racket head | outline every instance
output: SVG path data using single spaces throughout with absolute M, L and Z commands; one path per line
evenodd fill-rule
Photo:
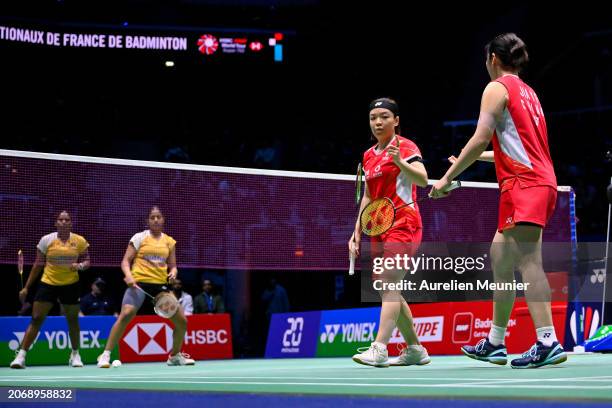
M 154 310 L 157 315 L 161 317 L 169 319 L 175 315 L 178 312 L 179 306 L 178 300 L 176 298 L 172 293 L 168 292 L 162 292 L 155 296 L 154 303 Z
M 395 208 L 392 201 L 387 197 L 372 200 L 363 210 L 360 216 L 360 225 L 363 233 L 372 237 L 381 235 L 392 227 L 395 219 Z

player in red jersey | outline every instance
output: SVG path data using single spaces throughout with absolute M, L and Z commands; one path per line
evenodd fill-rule
M 399 125 L 399 109 L 396 102 L 388 98 L 381 98 L 373 101 L 370 105 L 369 117 L 371 130 L 378 143 L 364 153 L 363 162 L 366 181 L 365 195 L 362 199 L 360 211 L 371 201 L 383 197 L 391 199 L 395 207 L 406 204 L 411 204 L 398 210 L 393 226 L 382 235 L 371 238 L 375 248 L 382 248 L 382 257 L 391 257 L 401 251 L 413 255 L 420 243 L 422 235 L 422 225 L 416 198 L 416 186 L 427 187 L 427 174 L 418 148 L 412 141 L 396 134 L 396 129 Z M 382 304 L 379 327 L 376 339 L 367 350 L 353 356 L 353 360 L 359 363 L 379 367 L 386 367 L 390 365 L 422 365 L 431 362 L 427 352 L 420 344 L 413 325 L 412 315 L 409 307 L 401 295 L 401 291 L 381 290 Z M 396 326 L 408 344 L 397 359 L 388 359 L 387 345 Z M 349 252 L 358 257 L 362 230 L 358 219 L 349 243 Z M 384 282 L 400 282 L 407 271 L 391 270 L 380 276 Z
M 479 120 L 475 133 L 443 177 L 434 186 L 430 194 L 434 199 L 446 195 L 440 192 L 477 159 L 494 161 L 500 190 L 500 199 L 498 225 L 491 249 L 491 261 L 496 282 L 513 282 L 515 268 L 520 271 L 524 282 L 529 284 L 525 294 L 537 334 L 537 343 L 520 358 L 511 361 L 512 368 L 532 368 L 564 362 L 567 357 L 557 339 L 553 325 L 550 301 L 550 288 L 542 266 L 542 231 L 554 211 L 556 200 L 557 183 L 549 150 L 546 122 L 537 94 L 519 78 L 518 74 L 528 61 L 528 54 L 524 42 L 512 32 L 498 36 L 486 45 L 486 67 L 491 79 L 483 93 Z M 494 319 L 488 338 L 483 339 L 475 346 L 463 346 L 462 351 L 469 357 L 502 365 L 507 363 L 507 353 L 504 343 L 506 329 L 515 299 L 515 291 L 495 291 L 494 296 Z M 483 152 L 491 141 L 493 145 L 493 152 Z

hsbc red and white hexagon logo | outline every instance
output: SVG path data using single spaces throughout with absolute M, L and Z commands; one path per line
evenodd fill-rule
M 151 355 L 166 355 L 172 350 L 172 335 L 173 331 L 171 327 L 164 323 L 138 323 L 124 336 L 123 340 L 135 353 L 142 356 Z

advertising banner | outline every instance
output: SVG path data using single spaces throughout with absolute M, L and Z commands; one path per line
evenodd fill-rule
M 317 338 L 321 316 L 321 312 L 316 312 L 291 313 L 273 314 L 272 316 L 267 340 L 266 357 L 271 358 L 288 357 L 286 358 L 307 357 L 315 357 Z
M 28 365 L 62 365 L 67 364 L 72 348 L 66 318 L 62 316 L 48 316 L 45 321 L 36 339 L 28 353 L 26 363 Z M 79 318 L 80 328 L 80 354 L 84 364 L 94 364 L 104 349 L 110 330 L 116 319 L 112 316 L 87 316 Z M 0 317 L 0 365 L 8 366 L 15 357 L 15 353 L 19 348 L 31 319 L 27 317 Z M 119 358 L 116 349 L 112 354 L 112 359 Z
M 122 362 L 139 362 L 166 361 L 172 349 L 173 341 L 173 322 L 155 315 L 147 315 L 145 316 L 137 316 L 127 327 L 124 335 L 119 343 L 119 349 Z M 213 359 L 228 359 L 233 357 L 232 345 L 231 326 L 229 314 L 199 314 L 187 316 L 188 324 L 182 350 L 196 360 Z

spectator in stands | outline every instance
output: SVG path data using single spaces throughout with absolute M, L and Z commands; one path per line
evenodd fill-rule
M 193 303 L 193 299 L 191 295 L 183 290 L 182 281 L 178 279 L 175 279 L 172 284 L 172 289 L 174 294 L 178 300 L 180 305 L 184 308 L 184 314 L 187 316 L 192 315 L 194 310 Z
M 212 282 L 207 279 L 203 281 L 203 292 L 195 298 L 194 303 L 194 313 L 225 313 L 225 306 L 222 298 L 219 294 L 215 294 Z
M 273 313 L 282 313 L 289 312 L 290 310 L 289 302 L 286 290 L 282 286 L 278 284 L 275 278 L 272 278 L 269 282 L 268 286 L 262 295 L 262 299 L 266 312 L 266 319 L 269 321 Z
M 104 292 L 106 287 L 106 283 L 103 279 L 99 277 L 92 284 L 90 293 L 81 298 L 80 305 L 80 316 L 95 315 L 111 315 L 118 316 L 118 315 L 113 302 Z

